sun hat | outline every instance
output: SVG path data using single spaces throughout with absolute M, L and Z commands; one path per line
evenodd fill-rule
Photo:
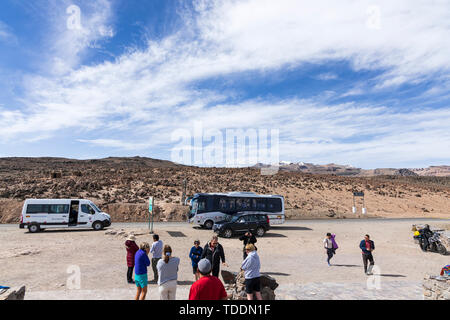
M 136 240 L 136 237 L 132 234 L 130 234 L 127 238 L 127 240 L 134 241 Z
M 201 273 L 206 274 L 210 272 L 211 270 L 211 264 L 209 260 L 205 258 L 203 259 L 201 259 L 198 263 L 198 269 Z

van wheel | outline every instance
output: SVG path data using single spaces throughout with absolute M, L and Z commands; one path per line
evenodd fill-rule
M 226 238 L 231 238 L 233 234 L 232 230 L 231 229 L 227 229 L 223 232 L 223 236 Z
M 208 220 L 204 223 L 204 227 L 207 229 L 212 229 L 214 223 L 212 222 L 214 221 Z
M 31 233 L 35 233 L 40 231 L 40 229 L 39 225 L 35 224 L 31 224 L 28 228 L 29 232 Z
M 265 229 L 261 227 L 258 227 L 256 231 L 257 236 L 261 237 L 264 236 L 265 232 Z
M 92 226 L 94 230 L 98 231 L 103 229 L 103 225 L 102 222 L 98 221 L 97 221 L 95 222 L 94 222 Z

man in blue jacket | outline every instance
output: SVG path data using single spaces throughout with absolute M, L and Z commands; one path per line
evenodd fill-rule
M 370 236 L 366 234 L 364 238 L 365 239 L 361 241 L 359 246 L 362 251 L 362 255 L 364 267 L 364 271 L 367 275 L 371 275 L 372 274 L 372 270 L 374 263 L 374 261 L 372 253 L 375 248 L 374 241 L 370 240 Z M 367 266 L 369 260 L 370 264 L 369 269 Z

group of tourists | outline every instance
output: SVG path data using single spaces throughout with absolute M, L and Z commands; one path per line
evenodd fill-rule
M 154 276 L 152 282 L 158 284 L 160 300 L 175 300 L 180 259 L 172 255 L 172 248 L 168 245 L 164 245 L 158 235 L 154 235 L 152 245 L 144 241 L 138 246 L 134 235 L 130 235 L 126 240 L 125 245 L 127 252 L 127 283 L 134 283 L 137 288 L 135 300 L 145 300 L 149 283 L 147 269 L 151 263 Z M 220 266 L 229 266 L 225 261 L 225 253 L 215 234 L 202 249 L 199 239 L 194 241 L 194 245 L 189 252 L 195 281 L 190 289 L 189 300 L 223 300 L 229 298 L 222 282 L 219 278 Z M 244 258 L 240 269 L 244 271 L 247 299 L 251 300 L 255 299 L 262 300 L 260 286 L 260 262 L 255 245 L 257 237 L 248 232 L 239 239 L 244 242 Z M 151 261 L 148 255 L 152 254 Z M 133 279 L 133 269 L 135 274 Z
M 153 282 L 158 284 L 160 297 L 163 300 L 174 300 L 176 295 L 177 280 L 178 267 L 181 259 L 172 256 L 172 248 L 168 245 L 163 246 L 163 242 L 159 239 L 158 235 L 154 235 L 152 245 L 146 242 L 141 243 L 139 247 L 137 246 L 134 235 L 130 235 L 126 240 L 125 245 L 127 252 L 127 264 L 128 268 L 127 275 L 127 279 L 128 283 L 135 283 L 137 288 L 136 300 L 145 300 L 147 292 L 148 282 L 148 272 L 147 268 L 152 265 L 154 276 Z M 148 256 L 151 252 L 153 256 L 151 262 Z M 132 278 L 133 267 L 135 275 L 134 282 Z
M 362 251 L 362 256 L 364 268 L 364 272 L 367 276 L 372 274 L 372 269 L 374 265 L 374 259 L 372 253 L 375 249 L 375 244 L 367 233 L 361 241 L 359 247 Z M 335 234 L 327 233 L 325 239 L 323 240 L 324 248 L 326 252 L 327 256 L 327 260 L 328 266 L 332 266 L 330 261 L 336 253 L 336 251 L 339 247 L 335 239 L 336 235 Z
M 153 283 L 157 284 L 161 300 L 176 300 L 176 293 L 180 258 L 173 256 L 171 246 L 163 244 L 158 235 L 153 235 L 153 242 L 151 246 L 145 241 L 138 246 L 134 235 L 130 235 L 125 242 L 127 253 L 127 283 L 133 283 L 137 286 L 136 300 L 145 300 L 147 294 L 148 280 L 147 268 L 151 265 L 153 272 Z M 220 266 L 228 266 L 225 259 L 225 254 L 223 246 L 219 242 L 216 234 L 201 248 L 200 241 L 196 239 L 188 255 L 191 261 L 192 269 L 195 281 L 190 289 L 189 300 L 221 300 L 229 298 L 222 282 L 219 278 Z M 244 271 L 245 283 L 245 289 L 248 300 L 262 300 L 260 280 L 260 271 L 261 265 L 255 244 L 258 239 L 249 231 L 239 238 L 243 243 L 243 259 L 240 269 Z M 371 275 L 374 262 L 373 253 L 375 246 L 369 235 L 365 235 L 359 246 L 362 251 L 362 256 L 365 274 Z M 339 247 L 337 243 L 335 234 L 327 233 L 323 243 L 327 256 L 327 265 L 332 267 L 331 260 Z M 152 254 L 151 261 L 148 254 Z M 133 268 L 135 276 L 133 280 Z

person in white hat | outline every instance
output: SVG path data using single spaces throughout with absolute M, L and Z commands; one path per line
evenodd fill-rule
M 135 255 L 139 248 L 136 243 L 135 241 L 136 239 L 134 235 L 130 234 L 127 238 L 125 244 L 126 249 L 127 253 L 127 268 L 128 266 L 127 275 L 127 281 L 130 285 L 134 283 L 132 276 L 135 263 Z

